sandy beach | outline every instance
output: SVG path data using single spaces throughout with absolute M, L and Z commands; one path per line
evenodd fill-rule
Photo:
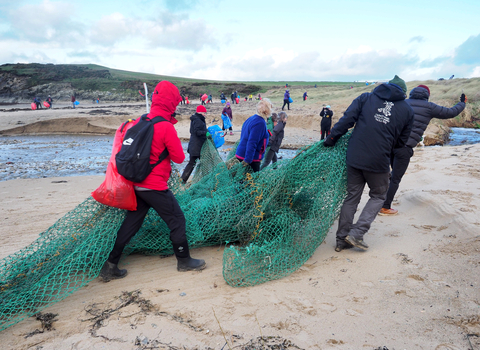
M 417 148 L 394 202 L 400 214 L 392 217 L 378 216 L 365 238 L 370 247 L 366 252 L 353 249 L 338 253 L 334 251 L 336 224 L 331 228 L 325 241 L 303 267 L 285 278 L 252 287 L 234 288 L 227 285 L 222 276 L 223 246 L 196 249 L 191 254 L 206 260 L 207 268 L 200 272 L 178 273 L 174 257 L 131 255 L 120 263 L 129 273 L 126 278 L 105 283 L 98 279 L 42 312 L 57 314 L 52 330 L 30 335 L 42 325 L 34 316 L 0 332 L 3 349 L 260 349 L 261 337 L 286 349 L 434 349 L 441 350 L 480 349 L 480 155 L 480 144 L 474 145 Z M 80 203 L 103 181 L 103 176 L 79 176 L 59 178 L 0 180 L 1 205 L 0 258 L 6 257 L 31 243 L 39 234 Z M 108 133 L 127 117 L 143 113 L 144 104 L 126 105 L 105 104 L 98 108 L 59 108 L 52 111 L 0 110 L 0 134 L 63 132 Z M 290 112 L 283 145 L 292 148 L 319 141 L 319 118 L 317 110 L 299 106 Z M 227 136 L 228 143 L 238 139 L 241 123 L 256 110 L 253 102 L 234 109 L 234 136 Z M 189 117 L 195 106 L 182 107 L 177 130 L 181 138 L 188 139 Z M 116 308 L 98 325 L 94 314 Z M 208 119 L 219 118 L 220 104 L 209 111 Z M 137 297 L 134 302 L 124 306 L 125 292 Z M 367 199 L 367 189 L 359 208 Z M 150 309 L 141 308 L 147 300 Z M 342 115 L 339 107 L 336 119 Z

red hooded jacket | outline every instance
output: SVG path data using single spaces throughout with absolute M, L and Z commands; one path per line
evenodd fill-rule
M 151 110 L 147 117 L 152 118 L 160 116 L 169 122 L 160 122 L 155 124 L 150 157 L 150 163 L 156 163 L 163 150 L 167 147 L 169 154 L 166 159 L 156 166 L 146 179 L 140 183 L 133 183 L 136 186 L 162 191 L 168 189 L 167 182 L 171 173 L 171 166 L 170 161 L 179 164 L 183 162 L 185 157 L 180 139 L 179 139 L 174 125 L 178 122 L 172 115 L 175 111 L 177 106 L 182 99 L 177 87 L 168 81 L 161 81 L 156 87 L 153 94 Z M 139 117 L 135 122 L 140 121 Z

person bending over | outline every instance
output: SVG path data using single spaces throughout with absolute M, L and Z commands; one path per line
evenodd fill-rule
M 269 99 L 262 99 L 257 105 L 257 113 L 246 120 L 242 126 L 240 141 L 237 147 L 236 154 L 237 159 L 245 166 L 250 165 L 250 166 L 254 172 L 258 172 L 269 140 L 269 134 L 267 130 L 266 119 L 271 115 L 272 105 Z

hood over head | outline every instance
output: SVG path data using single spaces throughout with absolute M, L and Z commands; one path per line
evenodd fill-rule
M 160 116 L 171 122 L 171 123 L 176 125 L 177 121 L 174 117 L 174 115 L 176 108 L 182 99 L 178 89 L 175 85 L 168 81 L 160 81 L 157 85 L 154 90 L 152 97 L 152 104 L 149 115 L 148 114 L 149 118 L 153 118 L 157 116 Z
M 378 86 L 373 90 L 373 94 L 384 100 L 391 101 L 398 101 L 403 100 L 405 99 L 405 95 L 401 89 L 392 84 L 385 84 L 385 83 Z
M 409 98 L 411 99 L 424 100 L 428 101 L 429 97 L 429 93 L 426 89 L 421 86 L 419 86 L 414 88 L 410 91 Z

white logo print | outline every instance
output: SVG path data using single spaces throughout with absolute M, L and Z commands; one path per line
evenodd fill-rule
M 378 112 L 384 113 L 382 114 L 375 114 L 374 118 L 375 118 L 376 121 L 386 124 L 390 122 L 390 120 L 389 116 L 391 116 L 391 110 L 395 103 L 387 101 L 385 103 L 384 101 L 385 107 L 383 108 L 378 108 Z
M 134 140 L 131 138 L 129 138 L 123 141 L 123 145 L 131 145 Z

